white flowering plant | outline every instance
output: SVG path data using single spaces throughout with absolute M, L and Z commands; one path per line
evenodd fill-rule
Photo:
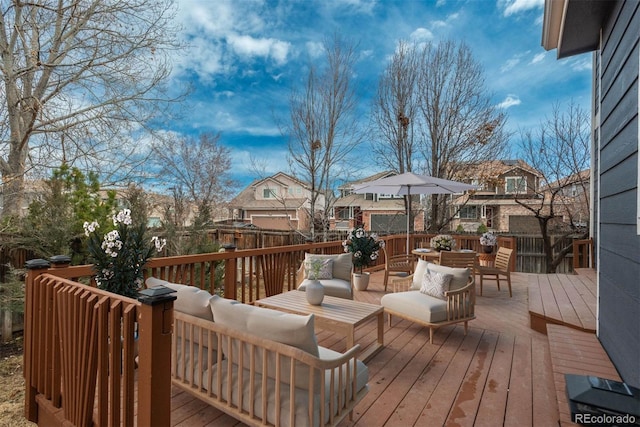
M 491 232 L 486 232 L 480 237 L 480 241 L 481 245 L 486 246 L 495 246 L 497 243 L 497 237 Z
M 440 251 L 444 250 L 445 251 L 450 251 L 456 248 L 456 242 L 454 238 L 450 235 L 444 234 L 439 234 L 430 239 L 430 244 L 431 248 Z
M 88 250 L 93 262 L 98 288 L 129 297 L 136 297 L 139 289 L 143 287 L 144 275 L 144 265 L 156 252 L 161 252 L 166 244 L 166 239 L 161 239 L 155 236 L 150 239 L 146 237 L 146 224 L 132 225 L 131 213 L 130 209 L 125 209 L 112 216 L 114 229 L 103 235 L 99 231 L 100 225 L 96 221 L 84 223 L 85 234 L 88 238 Z
M 352 230 L 342 244 L 345 252 L 351 252 L 353 255 L 353 263 L 354 267 L 358 268 L 360 273 L 362 273 L 363 268 L 367 267 L 375 262 L 379 256 L 379 250 L 384 247 L 385 243 L 378 235 L 374 233 L 368 234 L 361 225 L 360 226 Z

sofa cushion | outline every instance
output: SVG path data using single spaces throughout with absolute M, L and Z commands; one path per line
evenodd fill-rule
M 240 331 L 260 336 L 264 338 L 299 348 L 317 357 L 318 353 L 318 346 L 314 328 L 314 315 L 301 315 L 286 313 L 270 309 L 250 305 L 213 295 L 210 302 L 211 308 L 215 322 L 228 326 Z
M 421 293 L 420 291 L 415 290 L 413 291 L 399 292 L 382 295 L 380 303 L 383 307 L 401 313 L 406 316 L 420 320 L 429 323 L 435 323 L 447 320 L 447 302 L 443 300 Z
M 414 270 L 412 284 L 410 288 L 412 290 L 420 290 L 424 274 L 427 270 L 428 262 L 422 259 L 418 259 L 418 261 Z
M 426 271 L 423 277 L 422 285 L 420 291 L 421 293 L 441 299 L 445 299 L 445 292 L 449 290 L 451 280 L 453 276 L 449 274 L 446 274 L 435 272 Z
M 177 294 L 177 299 L 174 303 L 174 309 L 181 312 L 207 320 L 213 320 L 213 316 L 211 310 L 209 302 L 211 294 L 205 290 L 202 290 L 194 286 L 177 284 L 152 277 L 146 278 L 146 286 L 149 288 L 162 285 L 175 290 Z
M 429 263 L 428 264 L 427 268 L 430 272 L 434 272 L 453 275 L 450 284 L 449 290 L 454 291 L 465 287 L 468 283 L 471 271 L 469 268 L 455 268 Z
M 323 260 L 304 260 L 305 276 L 306 278 L 320 280 L 333 279 L 333 259 L 325 259 Z M 314 263 L 319 263 L 317 278 L 316 276 L 314 267 L 315 267 Z
M 326 255 L 305 253 L 305 261 L 317 259 L 321 260 L 328 259 L 333 259 L 333 265 L 332 272 L 333 278 L 342 279 L 350 282 L 353 264 L 352 261 L 352 253 L 334 254 Z
M 313 314 L 305 316 L 281 312 L 274 310 L 240 303 L 236 301 L 215 296 L 211 297 L 211 309 L 214 314 L 214 322 L 233 328 L 238 331 L 259 336 L 263 338 L 298 348 L 316 357 L 319 355 L 317 341 L 314 329 L 314 318 Z M 270 350 L 266 356 L 267 376 L 275 377 L 277 364 L 276 360 L 280 359 L 280 368 L 282 381 L 290 383 L 291 358 L 278 356 Z M 235 365 L 240 363 L 240 341 L 232 340 L 231 349 L 227 340 L 222 340 L 223 352 L 226 357 L 230 357 Z M 295 362 L 295 385 L 299 387 L 308 387 L 309 381 L 309 367 Z M 248 367 L 251 360 L 251 347 L 243 344 L 243 366 Z M 257 372 L 263 372 L 263 351 L 258 351 L 254 353 Z M 318 373 L 316 371 L 314 383 L 319 386 Z
M 353 299 L 353 293 L 350 282 L 340 279 L 332 278 L 334 279 L 321 280 L 320 282 L 324 288 L 324 295 L 332 296 L 341 298 L 346 299 Z M 306 279 L 298 286 L 298 290 L 305 291 L 307 284 L 310 280 Z

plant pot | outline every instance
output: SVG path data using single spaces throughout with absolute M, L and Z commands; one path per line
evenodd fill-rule
M 483 248 L 483 252 L 489 254 L 493 252 L 494 246 L 488 245 L 483 245 L 482 248 Z
M 364 291 L 367 290 L 369 284 L 370 274 L 371 273 L 366 272 L 364 273 L 353 273 L 352 278 L 353 283 L 356 290 L 360 291 Z
M 324 288 L 319 280 L 308 280 L 305 287 L 305 291 L 307 300 L 309 304 L 314 305 L 321 305 L 324 297 Z

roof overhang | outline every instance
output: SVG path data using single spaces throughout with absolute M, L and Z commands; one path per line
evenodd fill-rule
M 562 58 L 595 50 L 599 47 L 600 33 L 603 24 L 615 2 L 610 0 L 545 0 L 542 40 L 542 45 L 545 50 L 557 49 L 557 57 Z

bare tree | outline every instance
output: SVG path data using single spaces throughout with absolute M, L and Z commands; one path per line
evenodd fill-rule
M 177 140 L 165 139 L 157 143 L 154 148 L 154 156 L 160 167 L 159 171 L 169 185 L 173 186 L 174 198 L 177 204 L 177 195 L 184 195 L 188 201 L 196 205 L 198 210 L 198 214 L 195 220 L 202 225 L 207 224 L 212 220 L 212 214 L 219 205 L 227 201 L 235 185 L 229 174 L 231 167 L 230 150 L 220 143 L 220 134 L 205 133 L 196 138 L 184 137 Z
M 579 238 L 588 237 L 590 194 L 588 171 L 590 160 L 590 115 L 571 100 L 563 112 L 559 104 L 554 105 L 553 114 L 536 129 L 521 132 L 521 148 L 527 162 L 541 173 L 544 184 L 537 191 L 537 199 L 522 199 L 516 198 L 516 202 L 530 211 L 538 221 L 543 241 L 547 273 L 555 272 L 557 267 L 572 249 L 572 245 L 567 245 L 564 238 L 558 238 L 553 242 L 550 235 L 553 232 L 563 232 L 562 237 L 573 235 Z
M 144 127 L 170 100 L 163 83 L 170 73 L 169 54 L 179 47 L 175 41 L 176 30 L 173 25 L 175 8 L 170 0 L 63 0 L 56 2 L 26 2 L 14 0 L 2 2 L 0 20 L 0 71 L 1 75 L 0 100 L 4 106 L 0 111 L 0 170 L 3 182 L 3 215 L 17 214 L 23 202 L 25 173 L 63 163 L 95 170 L 92 166 L 104 164 L 105 159 L 119 160 L 123 167 L 111 167 L 112 172 L 125 173 L 128 162 L 140 160 L 133 144 L 126 143 L 132 130 Z
M 391 60 L 380 79 L 374 100 L 372 114 L 373 123 L 375 127 L 376 143 L 372 144 L 371 148 L 379 162 L 387 169 L 393 170 L 399 173 L 409 172 L 414 170 L 416 143 L 414 136 L 415 123 L 419 110 L 418 83 L 421 61 L 419 47 L 400 41 Z
M 418 161 L 416 154 L 415 124 L 419 111 L 418 80 L 420 75 L 421 53 L 419 46 L 400 41 L 394 55 L 380 79 L 374 101 L 372 115 L 376 138 L 371 147 L 379 164 L 398 173 L 410 172 L 414 170 L 414 164 Z M 411 214 L 409 197 L 405 196 L 405 210 Z M 413 227 L 413 220 L 408 221 Z
M 484 72 L 480 64 L 475 60 L 469 47 L 463 42 L 446 41 L 435 45 L 430 43 L 425 45 L 421 56 L 420 75 L 418 81 L 422 135 L 418 152 L 424 154 L 425 172 L 435 177 L 451 179 L 458 175 L 462 164 L 500 158 L 505 150 L 508 136 L 504 128 L 506 116 L 493 105 L 485 84 Z M 452 214 L 447 208 L 448 195 L 432 195 L 431 200 L 430 230 L 439 230 L 451 220 Z
M 318 216 L 323 231 L 327 232 L 329 214 L 331 207 L 335 201 L 334 191 L 338 178 L 344 177 L 347 169 L 343 167 L 347 157 L 363 138 L 358 126 L 356 95 L 352 83 L 353 68 L 357 57 L 356 49 L 354 45 L 342 39 L 336 34 L 333 39 L 324 41 L 326 68 L 321 69 L 311 66 L 302 91 L 294 90 L 290 97 L 290 124 L 283 129 L 283 133 L 289 136 L 289 160 L 294 175 L 307 182 L 311 189 L 310 212 L 311 221 L 310 238 L 315 240 Z

